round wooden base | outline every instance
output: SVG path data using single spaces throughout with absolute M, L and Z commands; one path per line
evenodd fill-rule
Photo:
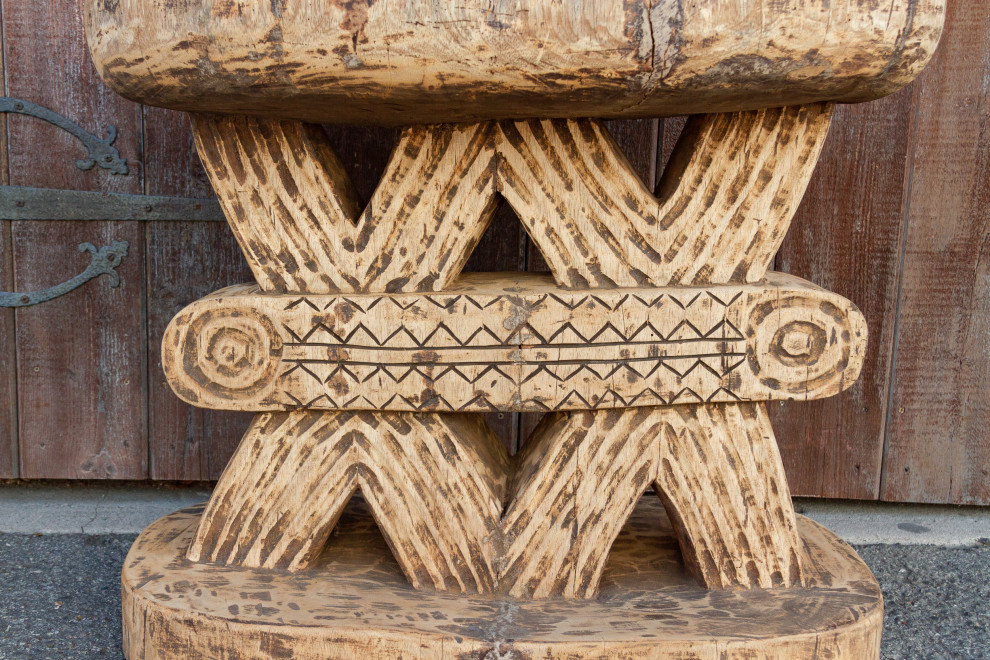
M 358 501 L 346 510 L 317 568 L 296 573 L 192 563 L 183 558 L 200 517 L 201 507 L 185 509 L 160 519 L 142 532 L 129 553 L 122 573 L 124 646 L 128 660 L 279 658 L 309 659 L 346 658 L 477 658 L 481 659 L 612 658 L 878 658 L 883 608 L 880 590 L 868 568 L 848 545 L 814 522 L 801 518 L 798 523 L 806 549 L 805 565 L 809 587 L 765 590 L 704 591 L 683 571 L 675 541 L 659 503 L 647 495 L 614 544 L 597 599 L 584 601 L 522 601 L 417 591 L 409 587 L 369 514 Z

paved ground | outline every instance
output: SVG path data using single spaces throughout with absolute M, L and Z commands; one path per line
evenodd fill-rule
M 0 534 L 0 660 L 120 658 L 119 571 L 133 535 L 40 535 Z M 884 657 L 892 659 L 990 658 L 990 546 L 965 548 L 887 545 L 857 547 L 883 586 L 887 609 L 884 636 Z
M 886 610 L 882 649 L 884 658 L 899 660 L 949 658 L 983 659 L 990 658 L 990 546 L 963 548 L 946 548 L 930 546 L 873 545 L 856 548 L 873 571 L 883 590 Z

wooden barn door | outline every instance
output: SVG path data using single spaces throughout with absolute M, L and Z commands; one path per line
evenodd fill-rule
M 4 114 L 3 185 L 47 190 L 19 207 L 15 201 L 26 193 L 10 188 L 3 193 L 12 210 L 2 224 L 2 289 L 27 293 L 65 282 L 84 269 L 89 258 L 76 250 L 82 242 L 101 247 L 124 241 L 128 249 L 116 271 L 120 285 L 113 289 L 106 275 L 45 303 L 3 310 L 0 405 L 5 445 L 0 455 L 0 475 L 28 478 L 113 479 L 206 479 L 217 476 L 245 425 L 237 416 L 195 411 L 178 403 L 164 384 L 158 357 L 159 340 L 169 317 L 189 301 L 218 287 L 250 277 L 232 238 L 223 222 L 181 222 L 147 219 L 178 215 L 154 200 L 143 200 L 133 195 L 208 197 L 212 195 L 192 146 L 188 126 L 181 115 L 130 103 L 101 85 L 86 48 L 78 2 L 74 0 L 3 1 L 2 6 L 4 97 L 36 103 L 102 139 L 111 125 L 117 134 L 113 146 L 126 162 L 126 170 L 100 161 L 83 170 L 76 162 L 89 156 L 83 143 L 69 131 L 35 117 L 16 113 Z M 52 190 L 97 191 L 107 197 L 89 200 L 89 215 L 99 220 L 61 221 L 79 211 L 79 204 L 54 205 Z M 53 220 L 8 220 L 26 215 Z
M 158 347 L 167 322 L 182 306 L 215 289 L 251 278 L 230 233 L 207 198 L 213 197 L 195 154 L 186 120 L 177 113 L 130 103 L 104 88 L 86 53 L 77 0 L 1 0 L 3 85 L 8 109 L 0 117 L 0 291 L 23 294 L 59 285 L 84 271 L 92 255 L 77 250 L 85 242 L 97 248 L 127 242 L 127 252 L 116 268 L 119 287 L 105 274 L 44 303 L 0 309 L 0 478 L 215 480 L 248 422 L 244 415 L 193 409 L 177 400 L 164 383 Z M 794 494 L 826 497 L 990 504 L 990 353 L 990 258 L 990 82 L 990 16 L 983 0 L 951 2 L 943 46 L 918 83 L 878 103 L 839 107 L 821 162 L 775 265 L 852 299 L 868 317 L 871 335 L 868 359 L 859 383 L 839 396 L 820 401 L 773 406 L 775 426 Z M 683 119 L 610 122 L 608 127 L 646 182 L 655 182 L 679 134 Z M 504 206 L 467 267 L 476 271 L 546 270 L 510 209 Z M 360 193 L 369 196 L 397 135 L 393 129 L 327 128 Z M 89 150 L 73 132 L 8 107 L 18 99 L 50 110 L 99 140 L 115 125 L 117 150 L 128 171 L 107 162 L 79 169 Z M 489 421 L 510 448 L 517 448 L 535 423 L 535 416 L 493 413 Z M 58 190 L 97 193 L 83 198 Z

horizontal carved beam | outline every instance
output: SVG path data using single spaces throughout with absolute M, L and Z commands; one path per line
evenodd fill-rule
M 501 279 L 490 275 L 466 276 L 450 291 L 440 293 L 313 295 L 260 293 L 255 286 L 230 287 L 191 305 L 173 319 L 163 341 L 163 365 L 172 388 L 187 402 L 211 408 L 262 411 L 294 410 L 404 410 L 408 411 L 571 410 L 692 403 L 822 398 L 837 393 L 855 381 L 862 363 L 868 329 L 862 316 L 851 302 L 796 278 L 774 272 L 764 283 L 578 291 L 557 289 L 545 275 Z

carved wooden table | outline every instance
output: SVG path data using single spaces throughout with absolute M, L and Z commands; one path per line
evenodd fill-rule
M 939 38 L 945 0 L 658 2 L 355 2 L 87 0 L 87 23 L 93 56 L 105 80 L 130 99 L 192 111 L 196 146 L 258 283 L 226 288 L 190 305 L 171 322 L 163 346 L 164 369 L 176 394 L 194 405 L 258 413 L 208 504 L 159 519 L 137 539 L 123 570 L 125 652 L 137 658 L 223 658 L 878 657 L 883 600 L 872 574 L 850 548 L 818 525 L 795 515 L 763 401 L 832 396 L 855 381 L 863 360 L 867 324 L 851 302 L 797 278 L 767 271 L 809 180 L 830 124 L 831 102 L 871 100 L 904 86 L 927 62 Z M 700 112 L 690 119 L 656 193 L 646 187 L 593 116 L 625 117 Z M 361 204 L 321 128 L 306 121 L 407 124 L 373 198 Z M 459 273 L 491 218 L 500 194 L 512 205 L 553 275 Z M 547 413 L 519 455 L 510 458 L 478 413 L 491 410 Z

